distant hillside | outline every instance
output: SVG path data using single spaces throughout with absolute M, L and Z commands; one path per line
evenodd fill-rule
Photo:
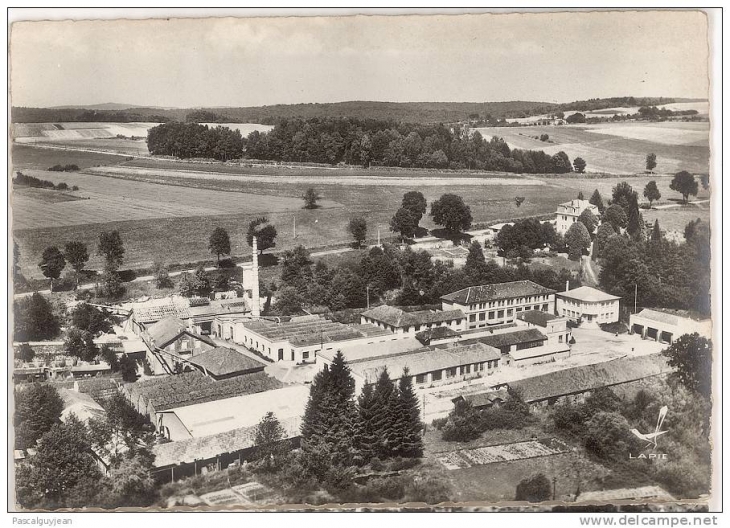
M 492 121 L 508 118 L 526 117 L 561 111 L 587 111 L 620 106 L 643 106 L 667 104 L 681 100 L 670 98 L 648 98 L 618 97 L 614 98 L 595 99 L 559 104 L 529 101 L 489 102 L 478 103 L 430 102 L 411 102 L 403 103 L 364 101 L 263 106 L 257 107 L 225 107 L 177 109 L 129 106 L 116 103 L 78 107 L 38 108 L 13 107 L 11 117 L 12 123 L 85 122 L 122 122 L 145 121 L 149 122 L 186 121 L 276 124 L 282 118 L 312 118 L 345 117 L 361 119 L 391 120 L 404 123 L 423 124 L 450 123 L 472 119 Z
M 138 105 L 118 103 L 101 103 L 103 104 L 85 105 L 68 105 L 51 107 L 49 108 L 53 110 L 62 109 L 77 109 L 100 110 L 123 110 L 135 108 L 144 108 Z

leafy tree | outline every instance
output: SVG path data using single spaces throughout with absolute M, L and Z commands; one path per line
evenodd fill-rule
M 423 424 L 421 420 L 421 411 L 418 399 L 413 388 L 412 379 L 406 366 L 399 381 L 398 392 L 397 412 L 395 415 L 398 421 L 396 425 L 396 453 L 401 456 L 411 458 L 417 458 L 423 456 L 423 442 L 422 438 Z
M 316 209 L 318 206 L 317 202 L 320 198 L 320 196 L 315 189 L 311 187 L 307 189 L 302 197 L 305 203 L 304 208 L 307 209 Z
M 32 361 L 35 356 L 35 352 L 32 348 L 28 343 L 23 343 L 15 348 L 14 358 L 19 360 L 23 362 L 28 363 Z
M 348 225 L 348 230 L 353 237 L 358 247 L 361 247 L 366 238 L 367 230 L 367 223 L 364 217 L 360 216 L 351 219 Z
M 442 438 L 448 441 L 467 442 L 480 437 L 481 433 L 478 423 L 479 421 L 479 414 L 468 401 L 460 400 L 455 403 L 454 408 L 448 415 L 447 422 L 443 428 Z
M 476 239 L 470 244 L 464 270 L 481 271 L 486 264 L 486 260 L 480 243 Z
M 264 250 L 276 247 L 275 239 L 277 235 L 277 231 L 275 227 L 268 223 L 268 217 L 259 217 L 250 222 L 246 238 L 248 246 L 253 247 L 253 237 L 257 236 L 257 247 L 260 255 Z
M 709 174 L 705 173 L 699 175 L 700 182 L 704 190 L 709 190 L 710 182 L 709 178 Z
M 612 458 L 618 455 L 623 456 L 637 445 L 632 436 L 627 434 L 631 427 L 625 417 L 617 412 L 609 412 L 601 411 L 592 415 L 586 424 L 585 446 L 588 451 L 601 458 Z
M 671 189 L 682 194 L 684 203 L 687 204 L 689 195 L 696 196 L 698 192 L 698 184 L 693 175 L 686 171 L 677 172 L 670 184 L 670 189 Z
M 584 200 L 584 195 L 582 191 L 579 191 L 578 196 L 577 194 L 577 199 L 580 200 Z
M 431 204 L 431 215 L 435 223 L 444 227 L 449 231 L 454 233 L 463 230 L 467 230 L 471 226 L 472 218 L 470 208 L 464 202 L 461 196 L 451 194 L 445 194 Z
M 400 234 L 402 239 L 413 238 L 418 227 L 418 218 L 408 209 L 401 207 L 392 218 L 390 222 L 390 230 Z
M 164 262 L 160 261 L 155 261 L 152 268 L 155 284 L 158 289 L 169 288 L 173 287 L 173 282 L 169 275 L 169 271 L 167 267 Z
M 649 181 L 643 190 L 643 195 L 649 202 L 651 208 L 653 201 L 657 201 L 661 198 L 661 194 L 657 186 L 656 181 Z
M 110 484 L 109 499 L 110 506 L 117 507 L 143 507 L 150 506 L 156 498 L 156 485 L 150 471 L 153 465 L 142 456 L 124 456 L 118 465 L 111 469 L 108 478 Z
M 71 266 L 76 272 L 77 276 L 77 287 L 79 282 L 79 275 L 88 261 L 89 257 L 87 246 L 79 241 L 73 241 L 66 243 L 64 250 L 65 258 Z
M 516 488 L 515 501 L 540 502 L 550 500 L 552 495 L 552 487 L 550 481 L 542 472 L 529 478 L 520 481 Z
M 111 299 L 115 299 L 121 297 L 125 291 L 120 275 L 114 265 L 107 262 L 105 269 L 101 277 L 100 292 L 99 292 L 101 296 Z
M 122 375 L 123 381 L 128 382 L 132 382 L 136 381 L 137 377 L 137 365 L 135 361 L 130 357 L 124 353 L 119 361 L 119 369 Z
M 283 316 L 295 315 L 301 313 L 304 300 L 295 287 L 285 286 L 278 290 L 274 306 L 275 311 Z
M 598 209 L 600 214 L 603 214 L 605 210 L 605 207 L 603 203 L 602 198 L 597 188 L 594 192 L 589 200 L 589 203 L 595 205 Z
M 24 507 L 31 508 L 42 506 L 53 508 L 66 506 L 66 500 L 73 496 L 78 498 L 78 487 L 82 488 L 86 494 L 94 492 L 98 483 L 101 479 L 101 475 L 90 453 L 90 445 L 86 428 L 81 422 L 73 418 L 64 423 L 54 424 L 46 434 L 39 440 L 36 454 L 30 457 L 26 465 L 20 467 L 16 476 L 18 502 Z M 81 497 L 87 499 L 91 497 Z
M 53 280 L 58 279 L 66 264 L 64 256 L 56 246 L 50 246 L 45 249 L 42 254 L 42 259 L 39 266 L 45 276 L 51 280 L 51 292 L 53 288 Z
M 582 222 L 573 223 L 566 233 L 565 240 L 568 250 L 569 259 L 572 260 L 577 261 L 581 258 L 583 251 L 589 247 L 591 242 L 590 234 Z
M 622 207 L 628 215 L 630 205 L 635 198 L 638 202 L 638 195 L 636 191 L 635 192 L 629 183 L 625 182 L 620 182 L 612 189 L 612 204 L 616 204 Z
M 575 112 L 566 118 L 566 122 L 569 124 L 580 123 L 585 123 L 586 119 L 585 115 L 579 112 Z
M 64 405 L 62 400 L 56 388 L 52 385 L 45 383 L 33 383 L 15 391 L 15 413 L 13 419 L 15 430 L 15 445 L 17 449 L 26 449 L 34 446 L 37 441 L 59 421 Z
M 255 436 L 256 455 L 257 459 L 261 461 L 261 469 L 265 471 L 274 471 L 281 467 L 283 457 L 287 454 L 287 446 L 283 445 L 282 441 L 285 436 L 285 431 L 281 424 L 273 412 L 267 412 L 256 427 Z
M 661 353 L 669 358 L 668 364 L 676 370 L 676 376 L 684 386 L 710 400 L 712 389 L 712 344 L 710 340 L 703 337 L 696 333 L 682 335 L 675 342 Z
M 558 173 L 567 173 L 573 171 L 573 167 L 566 153 L 561 151 L 554 155 L 551 159 L 552 166 L 553 172 Z
M 116 353 L 109 345 L 105 343 L 101 347 L 99 351 L 99 357 L 104 361 L 110 365 L 112 372 L 117 372 L 119 369 L 119 361 Z
M 580 157 L 576 157 L 573 162 L 573 166 L 574 166 L 576 172 L 582 174 L 585 172 L 586 165 L 586 161 L 582 158 Z
M 421 220 L 427 209 L 427 202 L 423 194 L 418 191 L 410 191 L 405 193 L 403 197 L 401 207 L 410 211 L 417 220 L 417 224 Z
M 627 214 L 621 206 L 617 204 L 614 204 L 607 208 L 604 214 L 604 222 L 610 223 L 616 233 L 620 233 L 621 229 L 626 228 L 628 224 Z
M 112 328 L 109 312 L 105 309 L 100 309 L 87 303 L 79 303 L 72 313 L 71 321 L 73 326 L 81 330 L 89 332 L 93 335 L 110 332 Z
M 659 224 L 658 219 L 655 219 L 655 222 L 653 226 L 650 238 L 653 241 L 659 241 L 662 239 L 662 235 Z
M 101 232 L 99 236 L 99 241 L 97 251 L 105 258 L 108 268 L 114 271 L 118 270 L 122 263 L 125 250 L 119 231 L 115 230 L 110 232 Z
M 306 288 L 312 276 L 312 262 L 308 251 L 301 244 L 294 248 L 283 253 L 281 259 L 281 279 L 282 283 L 296 288 L 303 292 Z
M 602 251 L 606 244 L 607 240 L 611 237 L 616 235 L 616 232 L 610 222 L 605 222 L 598 227 L 593 245 L 593 255 L 594 259 L 600 257 Z
M 230 255 L 231 249 L 230 239 L 227 231 L 221 227 L 216 227 L 210 235 L 208 249 L 214 254 L 216 254 L 218 263 L 220 266 L 220 254 Z
M 100 354 L 98 349 L 93 341 L 93 337 L 90 332 L 72 328 L 68 333 L 64 344 L 64 348 L 67 353 L 84 361 L 92 361 Z
M 657 166 L 657 159 L 656 154 L 652 153 L 651 153 L 646 156 L 646 170 L 653 173 L 653 169 Z
M 39 293 L 35 292 L 32 296 L 23 298 L 14 302 L 14 340 L 21 341 L 46 340 L 57 336 L 60 330 L 60 324 L 49 301 Z
M 523 202 L 525 201 L 525 197 L 521 197 L 517 196 L 519 197 L 515 197 L 515 203 L 517 207 L 520 207 Z
M 589 234 L 593 232 L 598 224 L 598 218 L 594 215 L 590 209 L 585 209 L 579 216 L 578 221 L 582 223 L 586 228 L 588 230 Z

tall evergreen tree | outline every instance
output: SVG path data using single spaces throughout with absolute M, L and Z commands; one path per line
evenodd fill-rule
M 377 456 L 379 451 L 378 447 L 379 439 L 376 429 L 375 424 L 377 418 L 378 408 L 374 393 L 374 389 L 372 384 L 365 384 L 358 399 L 358 421 L 355 429 L 354 446 L 358 453 L 358 457 L 365 463 L 369 462 L 372 458 Z
M 656 219 L 651 233 L 651 240 L 654 241 L 658 241 L 662 239 L 661 231 L 659 226 L 658 219 Z
M 375 385 L 374 393 L 376 413 L 376 417 L 374 421 L 374 429 L 379 439 L 378 446 L 378 456 L 383 459 L 392 457 L 397 455 L 399 443 L 398 438 L 398 424 L 399 400 L 398 389 L 389 375 L 386 367 L 381 372 Z
M 486 263 L 486 260 L 483 252 L 482 247 L 478 241 L 474 240 L 470 245 L 464 269 L 470 271 L 480 271 Z
M 408 368 L 405 367 L 399 382 L 398 399 L 398 412 L 397 416 L 398 420 L 399 444 L 396 452 L 401 456 L 406 457 L 421 457 L 423 454 L 423 445 L 422 434 L 423 424 L 420 419 L 421 415 L 419 403 L 418 399 L 413 388 L 412 381 Z
M 629 202 L 628 219 L 627 232 L 634 240 L 638 241 L 643 238 L 643 222 L 642 217 L 639 211 L 638 202 L 636 195 L 633 195 Z

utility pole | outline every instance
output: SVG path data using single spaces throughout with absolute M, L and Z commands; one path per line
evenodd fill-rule
M 296 233 L 296 218 L 294 215 L 293 220 L 293 237 L 295 240 L 297 236 Z
M 370 309 L 369 292 L 369 285 L 367 285 L 366 288 L 367 307 L 368 311 Z
M 380 229 L 378 227 L 377 243 L 378 248 L 381 244 L 380 237 Z
M 634 314 L 636 314 L 637 310 L 637 299 L 638 289 L 638 285 L 639 284 L 635 283 L 635 297 L 634 310 Z

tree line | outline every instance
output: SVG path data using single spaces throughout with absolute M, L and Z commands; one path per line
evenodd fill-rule
M 193 122 L 187 123 L 169 122 L 149 129 L 147 137 L 147 144 L 149 151 L 152 155 L 161 155 L 174 156 L 180 158 L 211 158 L 221 161 L 241 158 L 243 150 L 243 140 L 240 131 L 218 126 L 213 128 Z
M 245 156 L 254 159 L 327 163 L 332 164 L 345 163 L 351 165 L 451 169 L 469 169 L 533 173 L 563 173 L 572 171 L 572 165 L 564 151 L 551 156 L 542 151 L 512 149 L 500 138 L 484 139 L 479 132 L 471 132 L 457 125 L 450 127 L 443 125 L 420 125 L 368 119 L 338 118 L 282 119 L 269 133 L 254 131 L 245 140 Z
M 79 187 L 75 185 L 70 187 L 64 182 L 56 184 L 48 180 L 44 180 L 32 176 L 26 175 L 21 172 L 16 172 L 16 176 L 12 180 L 14 185 L 24 186 L 36 188 L 42 188 L 58 190 L 71 190 L 75 191 L 79 190 Z M 53 166 L 48 170 L 56 170 Z M 79 170 L 77 166 L 74 166 L 75 170 Z M 67 170 L 63 168 L 57 170 Z M 56 167 L 60 167 L 58 164 Z

